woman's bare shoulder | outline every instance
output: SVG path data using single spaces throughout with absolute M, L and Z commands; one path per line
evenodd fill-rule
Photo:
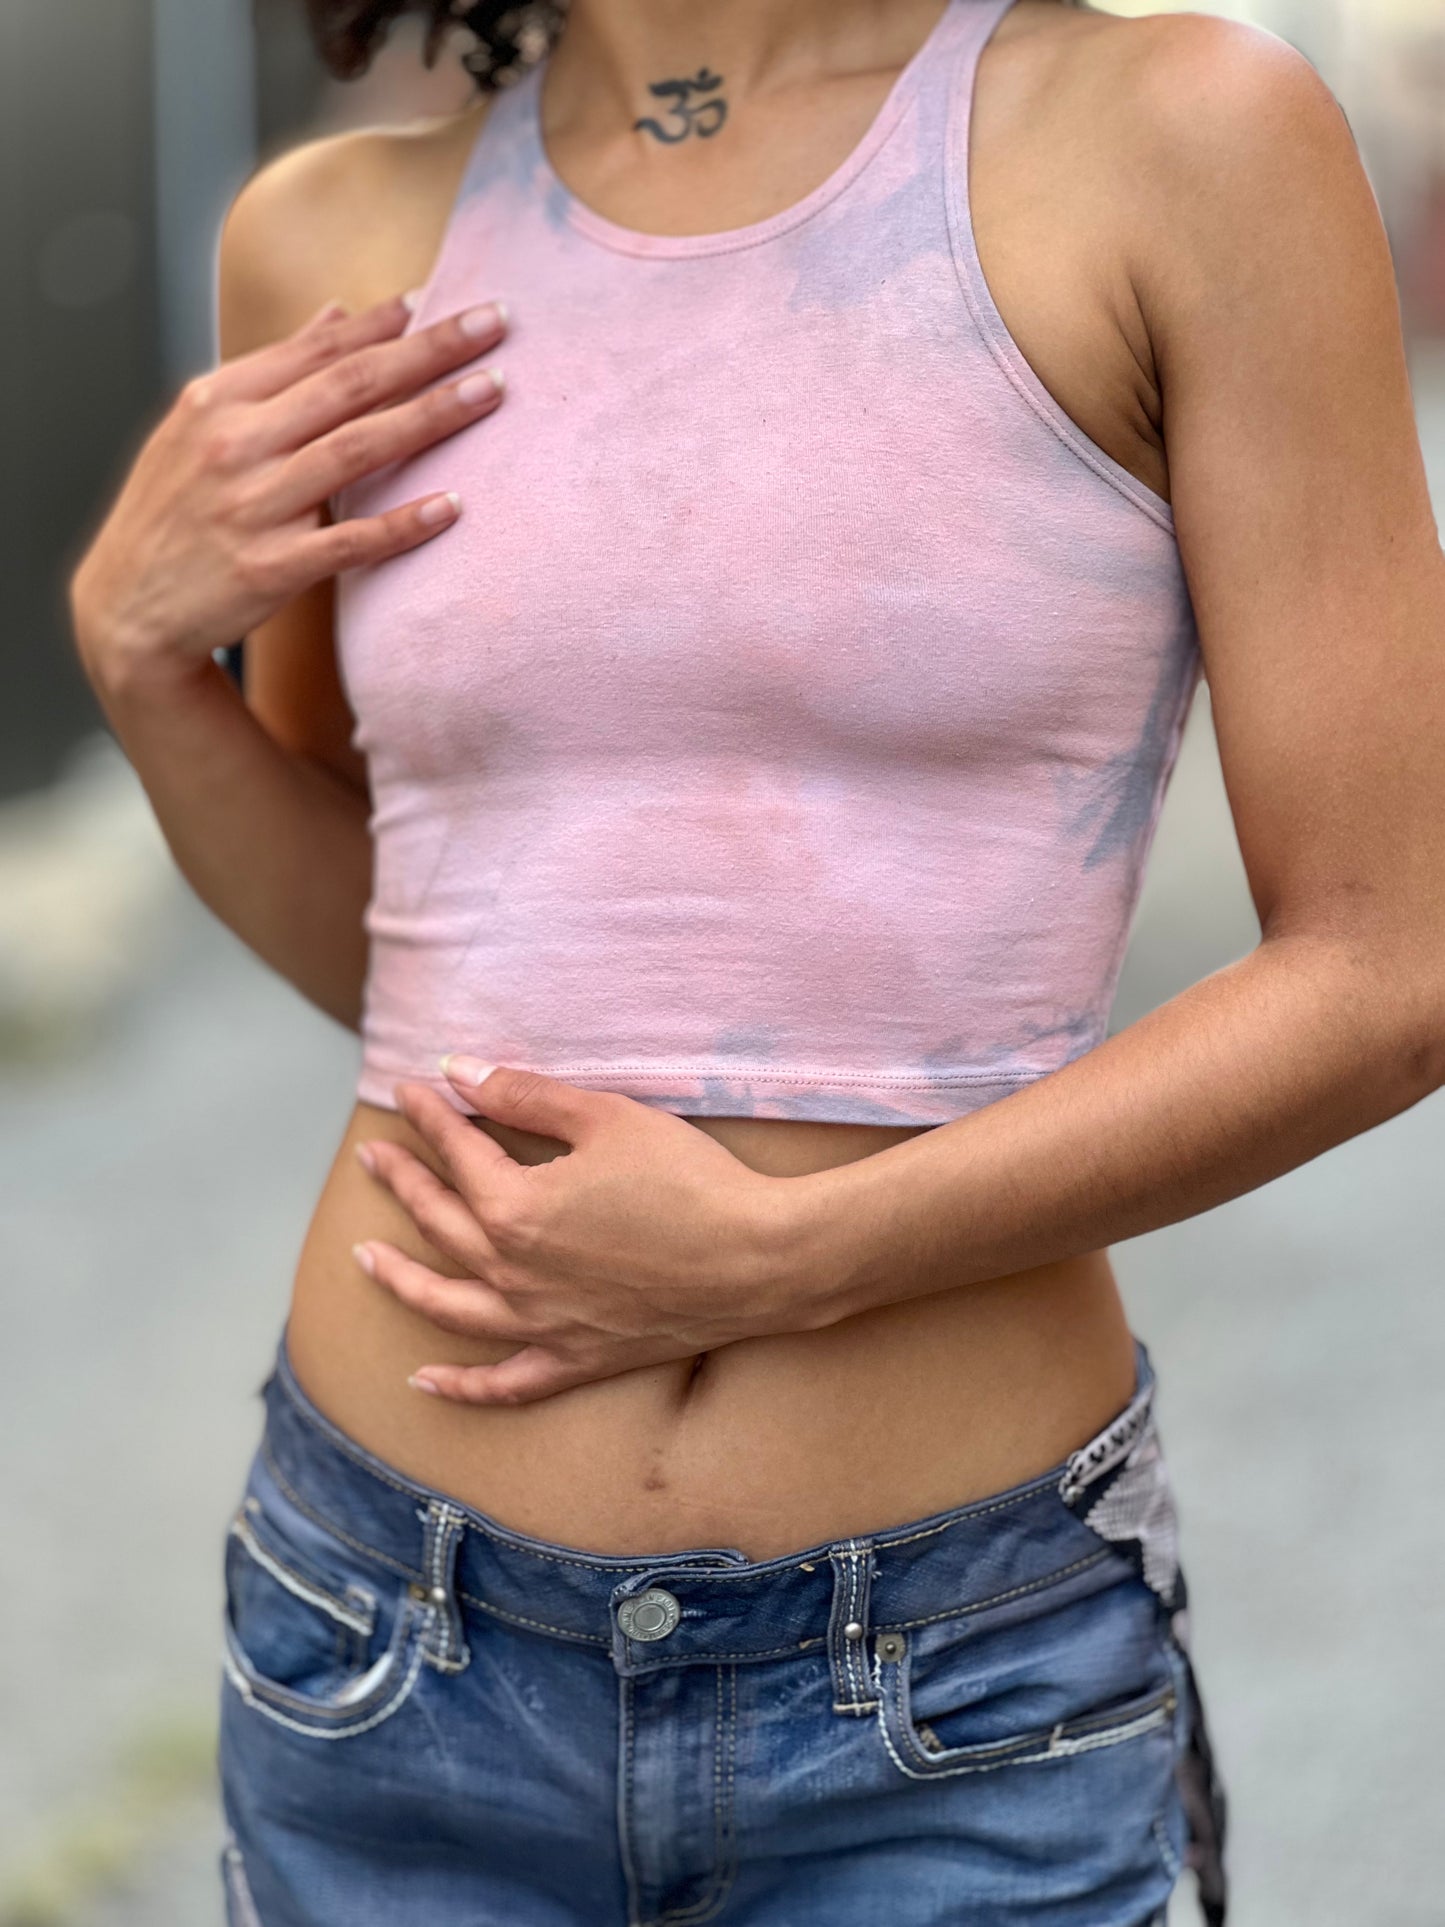
M 488 109 L 481 99 L 458 114 L 391 127 L 364 127 L 316 137 L 291 147 L 262 165 L 236 193 L 222 225 L 219 256 L 222 353 L 228 357 L 295 331 L 327 300 L 338 298 L 357 310 L 424 281 L 433 265 L 468 155 Z
M 1127 139 L 1167 138 L 1187 146 L 1234 136 L 1242 120 L 1266 133 L 1280 113 L 1338 110 L 1330 91 L 1310 62 L 1288 42 L 1264 28 L 1203 13 L 1181 12 L 1134 16 L 1109 13 L 1086 6 L 1060 6 L 1056 0 L 1019 0 L 997 37 L 998 56 L 1012 63 L 1052 100 L 1067 94 L 1074 109 L 1093 104 L 1112 133 Z
M 1210 281 L 1227 262 L 1260 257 L 1313 227 L 1350 228 L 1366 253 L 1373 249 L 1376 220 L 1355 142 L 1339 103 L 1316 68 L 1287 41 L 1260 27 L 1198 13 L 1117 16 L 1033 0 L 1020 0 L 996 52 L 1010 132 L 1023 147 L 1031 185 L 1067 208 L 1073 224 L 1088 231 L 1095 254 L 1129 264 L 1136 285 Z

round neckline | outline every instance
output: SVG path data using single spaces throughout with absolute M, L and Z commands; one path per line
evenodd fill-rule
M 526 122 L 534 159 L 548 204 L 558 209 L 572 227 L 596 243 L 622 253 L 651 258 L 681 258 L 729 252 L 764 243 L 803 224 L 844 191 L 876 155 L 898 125 L 910 101 L 919 75 L 940 47 L 962 0 L 945 0 L 941 12 L 919 47 L 901 68 L 878 111 L 858 143 L 823 181 L 798 201 L 762 221 L 728 229 L 685 235 L 656 234 L 617 223 L 579 198 L 558 175 L 548 155 L 542 126 L 541 95 L 548 61 L 540 62 L 527 78 Z

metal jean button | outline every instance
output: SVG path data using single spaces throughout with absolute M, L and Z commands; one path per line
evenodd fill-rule
M 681 1611 L 679 1603 L 674 1595 L 662 1588 L 649 1588 L 641 1593 L 623 1600 L 618 1607 L 618 1622 L 624 1634 L 630 1638 L 643 1641 L 657 1640 L 669 1634 L 679 1622 Z

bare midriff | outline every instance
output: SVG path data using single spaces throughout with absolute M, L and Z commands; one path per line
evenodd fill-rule
M 435 1162 L 398 1112 L 357 1105 L 310 1224 L 295 1280 L 287 1347 L 301 1387 L 338 1427 L 391 1466 L 521 1532 L 585 1551 L 631 1555 L 728 1546 L 755 1560 L 905 1523 L 992 1494 L 1047 1471 L 1104 1425 L 1133 1395 L 1134 1346 L 1106 1251 L 905 1300 L 808 1332 L 751 1338 L 695 1357 L 629 1372 L 522 1406 L 462 1406 L 416 1392 L 406 1379 L 427 1362 L 494 1363 L 514 1347 L 440 1334 L 364 1274 L 351 1253 L 358 1239 L 385 1238 L 451 1276 L 463 1269 L 434 1250 L 353 1155 L 359 1140 L 390 1136 Z M 795 1177 L 867 1156 L 917 1133 L 871 1126 L 712 1118 L 691 1120 L 754 1170 Z M 560 1153 L 557 1142 L 484 1125 L 511 1155 L 531 1164 Z

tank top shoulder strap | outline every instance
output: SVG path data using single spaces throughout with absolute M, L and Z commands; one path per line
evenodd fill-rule
M 1017 0 L 949 0 L 946 9 L 916 59 L 916 85 L 921 93 L 939 89 L 950 94 L 971 95 L 976 71 L 984 51 L 1004 16 L 1011 11 Z
M 949 219 L 960 264 L 974 250 L 970 201 L 970 139 L 980 63 L 999 26 L 1017 0 L 949 0 L 945 23 L 947 31 L 927 74 L 919 78 L 920 103 L 935 125 L 938 150 L 948 177 Z
M 459 204 L 495 182 L 510 182 L 521 187 L 529 184 L 535 161 L 533 142 L 537 110 L 536 101 L 546 63 L 537 63 L 512 85 L 495 91 L 464 168 L 458 195 Z
M 945 193 L 953 200 L 953 181 L 965 172 L 969 128 L 979 66 L 984 52 L 1001 22 L 1017 0 L 949 0 L 944 12 L 903 76 L 903 82 L 920 129 L 920 154 L 945 177 Z M 966 179 L 958 211 L 966 226 L 968 219 Z
M 942 26 L 939 53 L 954 63 L 953 72 L 958 77 L 960 63 L 970 71 L 974 68 L 998 24 L 1013 7 L 1015 0 L 949 0 Z
M 983 54 L 1005 14 L 1012 11 L 1016 0 L 951 0 L 913 63 L 913 92 L 926 115 L 942 127 L 967 119 Z
M 488 253 L 483 244 L 486 229 L 494 223 L 514 225 L 533 205 L 540 185 L 532 139 L 531 92 L 539 82 L 539 70 L 534 68 L 522 81 L 492 97 L 466 157 L 429 274 L 421 286 L 408 331 L 424 326 L 464 303 L 501 292 L 478 285 L 487 272 Z
M 940 139 L 958 97 L 970 98 L 979 61 L 996 27 L 1016 0 L 948 0 L 924 41 L 903 70 L 874 128 L 877 133 L 906 106 L 919 114 Z
M 973 221 L 971 137 L 979 64 L 998 26 L 1016 0 L 950 0 L 954 18 L 950 59 L 938 62 L 930 83 L 938 89 L 948 226 L 957 273 L 974 322 L 1000 374 L 1040 420 L 1082 463 L 1172 537 L 1174 526 L 1170 506 L 1096 444 L 1066 412 L 1029 363 L 997 305 L 981 260 Z

